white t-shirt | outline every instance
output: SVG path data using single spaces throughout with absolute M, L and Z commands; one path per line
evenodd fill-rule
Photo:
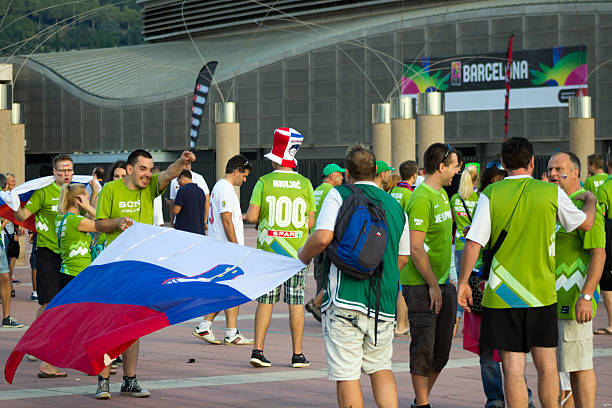
M 212 238 L 219 240 L 228 241 L 221 217 L 221 213 L 231 212 L 236 238 L 240 245 L 244 245 L 244 238 L 242 214 L 239 201 L 233 185 L 222 177 L 214 186 L 210 197 L 209 222 L 208 234 Z
M 208 186 L 203 177 L 199 174 L 195 172 L 191 171 L 192 177 L 192 182 L 197 185 L 204 191 L 205 195 L 209 195 L 210 193 Z M 176 178 L 171 181 L 170 186 L 169 196 L 171 200 L 175 200 L 177 192 L 180 187 Z
M 476 209 L 471 227 L 466 238 L 479 244 L 484 247 L 489 242 L 491 231 L 490 204 L 489 198 L 485 195 L 481 193 Z M 586 218 L 586 214 L 577 208 L 565 192 L 558 186 L 558 198 L 557 221 L 566 231 L 571 232 L 583 223 Z M 505 179 L 517 179 L 531 177 L 526 175 L 513 176 L 507 177 Z
M 163 212 L 162 207 L 162 202 L 161 195 L 160 195 L 155 198 L 153 202 L 154 216 L 154 225 L 159 226 L 163 226 L 164 224 Z

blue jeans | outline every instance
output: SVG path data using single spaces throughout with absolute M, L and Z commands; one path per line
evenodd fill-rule
M 480 358 L 481 378 L 485 395 L 487 398 L 485 408 L 501 407 L 501 408 L 505 407 L 503 386 L 502 379 L 502 374 L 500 364 L 493 359 L 493 349 L 490 348 L 480 347 Z M 536 407 L 533 403 L 533 398 L 531 389 L 528 386 L 529 408 Z
M 458 276 L 459 274 L 461 257 L 463 250 L 458 250 L 460 251 L 455 250 L 455 264 L 457 272 L 457 274 Z M 460 305 L 457 305 L 457 316 L 460 320 L 463 316 L 464 311 Z M 458 277 L 457 275 L 457 279 L 458 279 Z

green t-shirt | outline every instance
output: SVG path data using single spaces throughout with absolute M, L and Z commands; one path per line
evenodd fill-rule
M 32 213 L 35 214 L 36 230 L 38 234 L 37 241 L 37 247 L 45 247 L 58 254 L 57 238 L 55 230 L 55 221 L 57 214 L 59 199 L 61 188 L 57 183 L 53 183 L 41 189 L 34 191 L 28 202 L 26 203 L 25 208 Z
M 603 207 L 604 215 L 607 211 L 607 216 L 612 219 L 612 176 L 608 176 L 608 178 L 599 187 L 596 194 L 599 204 Z
M 91 237 L 89 233 L 79 231 L 78 227 L 80 223 L 84 218 L 82 215 L 77 215 L 69 213 L 66 217 L 62 226 L 62 230 L 60 236 L 60 252 L 62 260 L 62 267 L 61 272 L 72 276 L 76 276 L 84 269 L 90 265 L 91 261 L 90 245 Z M 59 213 L 56 217 L 55 230 L 59 232 L 60 225 L 65 215 Z
M 398 289 L 398 259 L 399 243 L 405 226 L 406 216 L 402 209 L 392 197 L 376 186 L 364 184 L 356 184 L 365 194 L 373 200 L 380 202 L 386 216 L 387 232 L 387 245 L 383 259 L 383 274 L 381 282 L 379 310 L 379 318 L 383 320 L 394 321 L 396 313 L 396 304 Z M 369 308 L 372 317 L 376 307 L 376 287 L 370 287 L 370 279 L 361 280 L 345 275 L 336 268 L 332 266 L 324 295 L 322 305 L 322 310 L 327 310 L 331 301 L 338 306 L 367 313 Z M 352 193 L 347 186 L 336 187 L 344 201 Z
M 403 210 L 407 213 L 408 209 L 408 202 L 413 191 L 406 187 L 399 186 L 395 186 L 389 193 L 399 203 Z
M 558 206 L 558 185 L 526 177 L 506 179 L 488 186 L 482 193 L 489 198 L 490 208 L 491 230 L 489 245 L 493 245 L 506 225 L 513 211 L 513 215 L 507 230 L 507 237 L 493 258 L 490 276 L 483 295 L 482 305 L 489 308 L 520 308 L 548 306 L 556 302 L 555 277 L 555 231 Z M 525 186 L 523 194 L 519 194 Z
M 601 185 L 607 180 L 608 176 L 608 174 L 604 173 L 600 173 L 587 178 L 585 181 L 584 185 L 584 189 L 593 193 L 594 194 L 596 194 L 599 187 Z
M 581 231 L 577 229 L 569 233 L 557 224 L 556 229 L 556 276 L 557 304 L 558 318 L 575 320 L 575 305 L 581 293 L 587 274 L 591 255 L 589 250 L 595 248 L 605 248 L 605 231 L 603 211 L 600 206 L 593 227 L 588 231 Z M 573 198 L 586 190 L 580 189 L 569 196 L 577 208 L 582 209 L 584 202 Z M 599 296 L 599 285 L 593 295 L 592 304 L 594 317 L 597 309 L 597 300 Z
M 451 210 L 457 227 L 455 235 L 455 250 L 459 251 L 463 250 L 465 243 L 465 236 L 463 235 L 463 231 L 466 226 L 471 225 L 470 217 L 468 217 L 468 213 L 473 218 L 478 200 L 479 196 L 479 192 L 473 192 L 467 200 L 463 200 L 468 208 L 465 209 L 459 194 L 457 193 L 452 196 L 450 200 Z
M 154 220 L 153 215 L 153 200 L 164 191 L 159 191 L 158 174 L 154 174 L 145 189 L 130 190 L 126 187 L 122 179 L 117 180 L 106 183 L 99 195 L 96 215 L 96 219 L 105 219 L 125 217 L 129 217 L 137 222 L 152 225 Z M 106 241 L 108 245 L 122 232 L 120 229 L 106 234 Z
M 426 233 L 425 248 L 433 271 L 441 284 L 448 283 L 450 270 L 452 243 L 452 217 L 448 197 L 444 189 L 437 191 L 425 183 L 421 183 L 412 194 L 408 203 L 408 217 L 410 231 L 421 231 Z M 400 284 L 405 285 L 422 285 L 426 283 L 410 257 L 407 266 L 400 272 Z
M 273 171 L 258 180 L 253 190 L 250 203 L 260 207 L 258 226 L 258 237 L 257 248 L 283 255 L 297 258 L 298 249 L 302 247 L 308 238 L 308 215 L 316 210 L 313 188 L 309 180 L 300 174 L 286 171 Z
M 320 185 L 314 190 L 315 210 L 315 217 L 317 217 L 325 198 L 333 186 L 329 183 L 324 182 Z

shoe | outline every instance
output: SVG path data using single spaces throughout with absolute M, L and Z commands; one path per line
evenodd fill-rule
M 315 319 L 320 322 L 321 322 L 321 311 L 320 307 L 316 306 L 314 303 L 314 299 L 312 299 L 305 305 L 305 309 L 312 314 Z
M 301 368 L 310 366 L 310 363 L 306 358 L 303 353 L 299 353 L 301 354 L 293 354 L 292 359 L 292 367 L 295 368 Z
M 37 361 L 40 360 L 36 357 L 32 355 L 28 354 L 27 354 L 24 356 L 28 359 L 26 360 L 33 361 Z
M 118 364 L 123 364 L 123 360 L 121 355 L 119 356 L 115 359 L 115 363 Z
M 110 375 L 115 375 L 117 373 L 118 365 L 115 360 L 111 364 L 110 371 Z
M 14 278 L 12 280 L 13 285 L 14 284 L 20 284 L 21 282 L 21 281 Z
M 62 378 L 67 377 L 67 373 L 63 372 L 57 371 L 53 373 L 48 373 L 41 371 L 40 370 L 37 374 L 38 378 Z
M 216 345 L 221 344 L 221 341 L 216 339 L 214 335 L 211 330 L 206 330 L 200 331 L 198 327 L 197 327 L 193 330 L 192 334 L 196 337 L 211 344 L 215 344 Z
M 123 376 L 123 383 L 121 387 L 121 394 L 130 396 L 142 398 L 150 396 L 150 392 L 146 390 L 141 388 L 137 380 L 136 376 L 132 377 Z
M 269 367 L 271 366 L 271 362 L 267 359 L 265 357 L 262 350 L 252 350 L 251 358 L 249 362 L 252 366 L 257 367 L 255 368 Z
M 30 295 L 30 300 L 33 301 L 38 301 L 38 296 L 36 292 L 32 292 L 31 297 Z
M 431 405 L 429 404 L 418 406 L 416 404 L 416 400 L 413 400 L 411 404 L 411 408 L 431 408 Z
M 231 337 L 224 337 L 223 344 L 226 345 L 251 345 L 255 342 L 253 341 L 255 340 L 242 336 L 238 330 L 235 335 L 230 338 Z
M 7 317 L 2 319 L 2 328 L 20 328 L 24 326 L 23 324 L 16 321 L 10 316 Z
M 98 379 L 97 388 L 95 395 L 96 400 L 97 399 L 110 399 L 111 395 L 110 394 L 110 387 L 109 378 L 103 378 L 102 376 L 98 375 Z
M 11 292 L 11 296 L 13 299 L 16 295 L 15 289 L 12 289 Z

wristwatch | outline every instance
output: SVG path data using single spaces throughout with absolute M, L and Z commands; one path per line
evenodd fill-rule
M 591 301 L 592 300 L 592 296 L 588 294 L 581 294 L 580 293 L 579 298 L 581 298 L 587 301 Z

